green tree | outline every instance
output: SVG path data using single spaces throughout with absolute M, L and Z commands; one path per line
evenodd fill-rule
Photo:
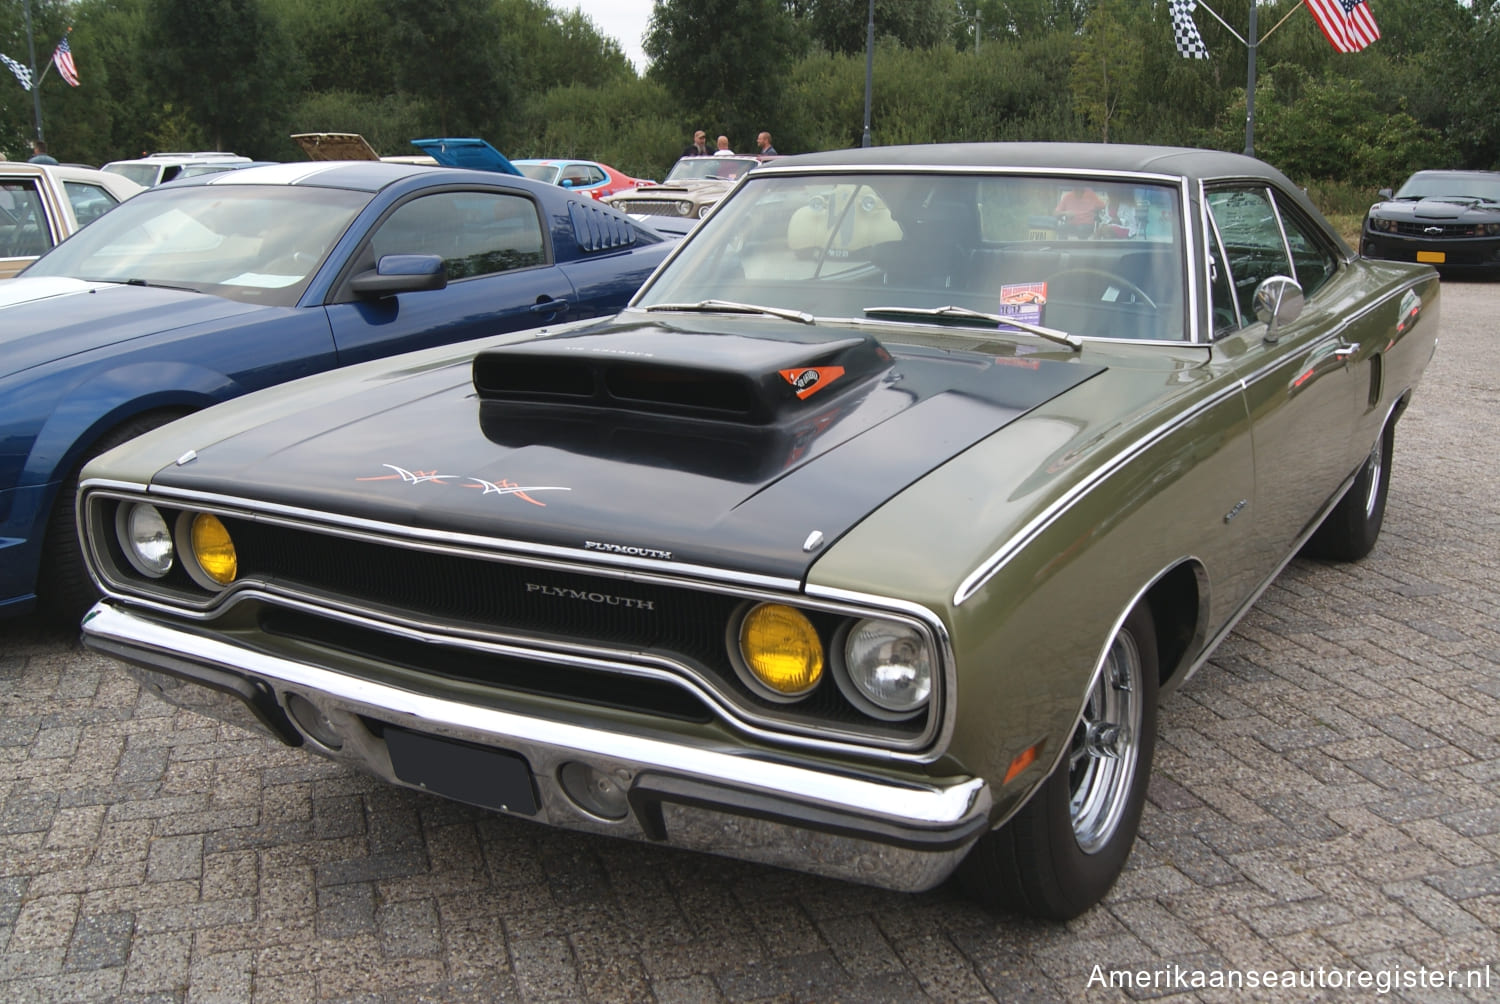
M 147 6 L 144 43 L 150 55 L 139 53 L 140 66 L 149 66 L 162 98 L 190 114 L 212 148 L 254 151 L 273 146 L 284 131 L 286 96 L 298 92 L 301 66 L 280 22 L 269 15 L 259 0 L 154 0 Z
M 700 122 L 711 132 L 724 132 L 747 146 L 760 128 L 780 132 L 776 124 L 785 75 L 806 46 L 792 16 L 784 11 L 777 0 L 656 0 L 643 50 L 653 60 L 648 76 L 662 83 L 677 104 L 685 122 Z
M 902 47 L 920 49 L 940 44 L 949 36 L 951 23 L 955 15 L 953 0 L 874 0 L 875 33 L 878 40 L 893 39 Z M 809 33 L 816 43 L 831 52 L 841 54 L 865 53 L 868 31 L 870 6 L 868 0 L 808 0 L 792 8 L 800 29 Z
M 1128 100 L 1140 75 L 1142 56 L 1139 37 L 1117 18 L 1112 5 L 1101 2 L 1086 19 L 1072 62 L 1071 86 L 1076 110 L 1094 126 L 1101 142 L 1110 143 L 1112 124 L 1129 117 L 1134 107 Z

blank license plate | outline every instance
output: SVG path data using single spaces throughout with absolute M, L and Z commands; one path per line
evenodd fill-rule
M 1416 261 L 1423 263 L 1430 263 L 1437 264 L 1444 263 L 1446 259 L 1445 252 L 1435 251 L 1418 251 L 1416 255 Z
M 403 781 L 436 794 L 483 807 L 534 816 L 538 807 L 529 764 L 519 754 L 435 737 L 387 725 L 384 734 L 395 775 Z

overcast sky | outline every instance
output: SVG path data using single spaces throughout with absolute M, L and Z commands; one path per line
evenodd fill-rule
M 653 0 L 552 0 L 554 8 L 563 11 L 578 9 L 591 19 L 602 35 L 615 39 L 638 72 L 644 72 L 647 62 L 642 47 L 642 39 L 646 31 L 653 7 Z

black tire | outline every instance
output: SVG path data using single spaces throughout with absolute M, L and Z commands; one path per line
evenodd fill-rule
M 1388 492 L 1393 452 L 1393 426 L 1388 425 L 1366 459 L 1348 490 L 1303 547 L 1302 554 L 1308 557 L 1339 561 L 1356 561 L 1368 555 L 1375 545 L 1382 527 Z
M 1071 920 L 1101 900 L 1118 878 L 1133 846 L 1146 796 L 1154 749 L 1159 666 L 1154 627 L 1149 609 L 1143 602 L 1128 616 L 1111 642 L 1103 673 L 1092 690 L 1067 752 L 1028 802 L 1005 826 L 982 837 L 959 868 L 958 879 L 968 893 L 993 909 L 1057 921 Z M 1121 726 L 1119 733 L 1110 734 L 1109 726 Z M 1118 756 L 1104 755 L 1105 747 Z
M 76 496 L 80 472 L 88 461 L 109 450 L 181 416 L 179 412 L 151 412 L 133 417 L 105 434 L 91 446 L 60 487 L 49 518 L 42 549 L 42 561 L 38 576 L 38 609 L 43 618 L 57 626 L 74 629 L 101 595 L 86 571 L 76 527 Z

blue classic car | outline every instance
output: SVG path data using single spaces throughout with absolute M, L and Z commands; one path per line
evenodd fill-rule
M 75 476 L 85 460 L 148 429 L 239 394 L 335 367 L 400 352 L 550 323 L 614 314 L 672 247 L 658 234 L 587 197 L 514 175 L 371 162 L 282 164 L 209 175 L 146 191 L 44 256 L 0 290 L 0 615 L 21 614 L 37 606 L 71 619 L 95 596 L 77 550 L 73 508 Z

